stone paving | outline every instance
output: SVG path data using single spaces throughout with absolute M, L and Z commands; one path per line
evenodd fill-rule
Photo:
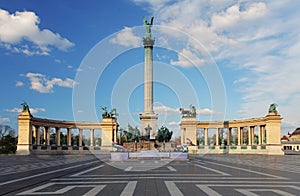
M 230 156 L 208 155 L 210 156 L 193 156 L 189 161 L 165 160 L 151 159 L 107 162 L 95 161 L 87 167 L 78 169 L 58 177 L 52 177 L 45 181 L 12 192 L 8 195 L 111 195 L 200 195 L 247 195 L 251 196 L 264 195 L 275 195 L 294 196 L 299 195 L 300 190 L 299 163 L 300 157 L 296 156 L 292 157 L 288 156 Z

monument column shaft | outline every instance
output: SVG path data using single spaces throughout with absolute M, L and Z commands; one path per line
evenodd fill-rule
M 145 52 L 144 62 L 145 63 L 144 68 L 144 113 L 147 114 L 154 114 L 153 107 L 153 70 L 152 47 L 148 46 L 144 48 Z

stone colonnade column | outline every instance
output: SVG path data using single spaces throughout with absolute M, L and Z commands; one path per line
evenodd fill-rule
M 60 135 L 60 128 L 55 128 L 56 130 L 56 144 L 57 146 L 61 146 Z
M 231 145 L 231 137 L 232 133 L 231 135 L 232 128 L 230 128 L 232 127 L 228 128 L 227 140 L 227 144 L 228 146 Z
M 219 128 L 216 128 L 216 146 L 219 146 Z
M 241 145 L 242 136 L 241 132 L 242 134 L 243 127 L 238 127 L 238 145 Z
M 80 128 L 79 131 L 79 142 L 78 146 L 81 147 L 82 147 L 83 142 L 82 144 L 83 133 L 83 129 Z
M 204 139 L 205 141 L 204 142 L 207 147 L 208 143 L 208 128 L 204 128 Z
M 45 138 L 46 142 L 46 145 L 50 145 L 50 127 L 45 127 L 46 139 Z
M 41 139 L 40 136 L 41 138 L 40 133 L 40 127 L 39 126 L 35 126 L 36 128 L 36 132 L 37 130 L 36 135 L 36 144 L 38 145 L 42 144 L 40 143 Z
M 71 146 L 71 129 L 69 128 L 67 128 L 67 146 Z
M 261 127 L 263 126 L 259 125 L 258 126 L 258 145 L 261 145 L 262 143 L 262 134 Z
M 94 129 L 91 129 L 90 132 L 90 146 L 94 146 Z
M 252 132 L 253 128 L 251 125 L 248 130 L 248 145 L 252 145 Z

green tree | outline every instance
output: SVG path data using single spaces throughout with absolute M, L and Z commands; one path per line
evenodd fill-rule
M 0 125 L 0 154 L 16 153 L 15 152 L 16 150 L 17 140 L 15 136 L 15 132 L 10 126 L 6 125 Z

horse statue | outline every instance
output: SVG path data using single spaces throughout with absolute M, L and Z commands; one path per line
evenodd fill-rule
M 273 113 L 271 112 L 277 113 L 277 106 L 279 106 L 275 103 L 272 103 L 269 108 L 269 113 Z
M 113 118 L 119 115 L 117 114 L 119 113 L 117 113 L 115 108 L 112 109 L 111 112 L 109 112 L 107 111 L 107 107 L 103 106 L 105 107 L 101 107 L 103 111 L 102 112 L 102 117 L 105 118 Z
M 111 111 L 111 112 L 108 113 L 108 117 L 113 118 L 117 116 L 118 116 L 118 114 L 115 108 L 114 107 Z
M 180 108 L 179 110 L 180 110 L 182 117 L 196 117 L 196 110 L 195 106 L 191 105 L 190 104 L 189 109 Z

